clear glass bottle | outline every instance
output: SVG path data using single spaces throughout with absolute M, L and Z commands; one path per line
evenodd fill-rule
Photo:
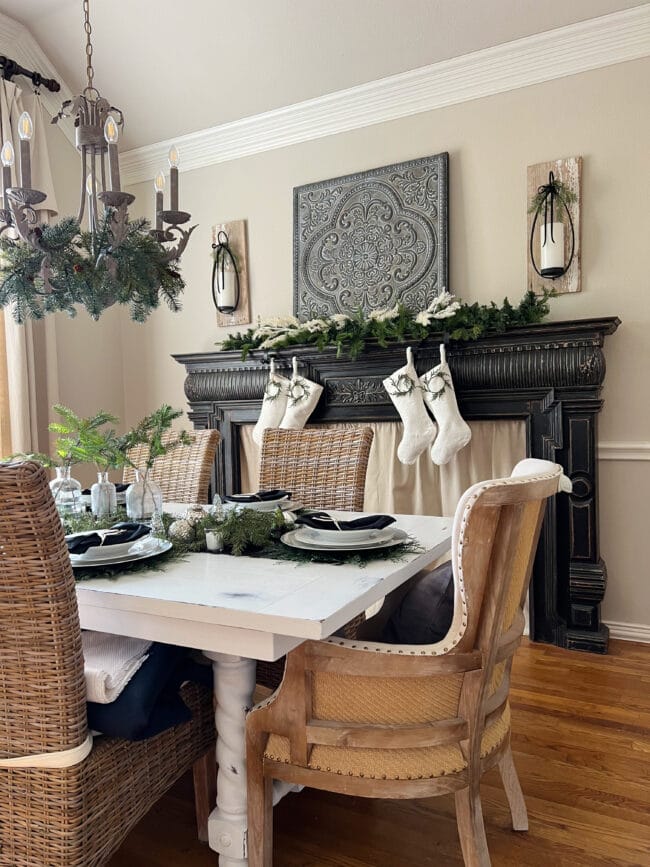
M 91 488 L 91 506 L 92 514 L 96 517 L 105 517 L 113 514 L 117 511 L 116 490 L 116 485 L 108 480 L 108 472 L 103 472 L 98 472 L 97 481 Z
M 85 507 L 82 497 L 82 492 L 81 484 L 75 479 L 71 477 L 71 466 L 64 466 L 62 467 L 56 467 L 56 478 L 50 482 L 50 487 L 54 500 L 56 508 L 61 515 L 80 514 L 85 511 Z
M 157 483 L 148 477 L 148 471 L 135 470 L 136 479 L 126 490 L 126 508 L 128 517 L 136 521 L 149 520 L 155 512 L 162 512 L 163 499 L 161 490 Z

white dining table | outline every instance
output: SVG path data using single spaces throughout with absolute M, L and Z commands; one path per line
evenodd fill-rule
M 219 867 L 245 867 L 247 863 L 246 845 L 247 807 L 245 749 L 245 717 L 253 703 L 257 660 L 275 661 L 307 639 L 325 639 L 450 549 L 452 518 L 398 515 L 395 526 L 408 532 L 422 547 L 421 553 L 408 554 L 397 562 L 379 557 L 361 567 L 344 563 L 299 562 L 205 553 L 195 554 L 157 566 L 154 560 L 150 570 L 118 573 L 115 578 L 98 578 L 77 583 L 77 597 L 82 628 L 198 648 L 213 662 L 218 774 L 216 806 L 209 818 L 209 846 L 219 854 Z M 290 787 L 276 783 L 275 803 Z M 178 512 L 188 507 L 177 504 L 165 504 L 165 511 Z M 331 513 L 352 518 L 351 513 Z

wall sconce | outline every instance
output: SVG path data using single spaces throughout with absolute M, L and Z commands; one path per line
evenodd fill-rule
M 214 261 L 212 275 L 212 293 L 215 306 L 220 313 L 231 314 L 237 309 L 240 299 L 240 277 L 235 258 L 230 248 L 228 236 L 222 229 L 217 236 L 217 243 L 212 244 Z
M 575 232 L 569 206 L 577 200 L 576 194 L 563 183 L 555 178 L 553 171 L 549 171 L 548 183 L 539 186 L 529 209 L 533 216 L 529 245 L 531 262 L 536 273 L 541 277 L 554 280 L 564 275 L 569 269 L 574 258 L 575 246 Z M 571 235 L 570 254 L 565 264 L 565 219 L 568 220 L 568 225 Z M 540 257 L 538 266 L 535 255 L 535 232 L 540 217 L 539 234 L 539 243 Z

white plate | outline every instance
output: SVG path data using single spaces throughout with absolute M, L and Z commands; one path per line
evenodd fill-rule
M 314 540 L 333 543 L 345 540 L 349 542 L 355 541 L 360 542 L 368 541 L 377 538 L 378 534 L 395 526 L 393 524 L 383 530 L 366 528 L 355 530 L 338 530 L 334 529 L 330 530 L 318 528 L 307 528 L 314 534 Z
M 121 564 L 145 559 L 165 553 L 172 548 L 172 543 L 168 540 L 155 539 L 156 545 L 153 544 L 153 538 L 147 547 L 143 546 L 137 547 L 142 540 L 132 543 L 133 550 L 128 554 L 111 558 L 104 557 L 93 560 L 83 557 L 76 557 L 71 554 L 71 560 L 73 568 L 82 568 Z
M 395 528 L 391 527 L 380 530 L 365 531 L 367 536 L 356 538 L 356 533 L 351 531 L 353 538 L 349 537 L 349 533 L 345 531 L 338 531 L 334 537 L 328 531 L 327 536 L 322 535 L 320 531 L 300 525 L 296 530 L 296 538 L 304 543 L 330 548 L 353 548 L 368 544 L 376 544 L 391 539 L 395 532 Z
M 308 543 L 296 538 L 296 530 L 284 534 L 281 538 L 281 542 L 288 546 L 302 550 L 314 552 L 327 553 L 340 553 L 349 554 L 355 551 L 367 551 L 380 550 L 402 544 L 408 540 L 408 535 L 404 530 L 393 529 L 391 538 L 381 542 L 358 543 L 355 547 L 336 548 L 319 544 Z
M 139 542 L 151 538 L 148 536 L 143 536 L 136 540 L 112 545 L 107 544 L 100 546 L 93 546 L 89 548 L 82 554 L 70 554 L 71 558 L 78 559 L 102 560 L 130 554 L 132 546 Z M 101 536 L 106 534 L 104 530 L 96 530 L 67 535 L 66 540 L 86 535 L 90 535 L 95 533 Z
M 278 508 L 284 511 L 290 511 L 302 508 L 302 503 L 285 498 L 284 499 L 275 501 L 263 501 L 248 503 L 239 503 L 225 502 L 222 504 L 225 510 L 240 509 L 250 509 L 254 511 L 267 512 L 271 512 Z

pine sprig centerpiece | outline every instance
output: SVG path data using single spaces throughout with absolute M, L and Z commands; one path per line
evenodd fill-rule
M 114 220 L 114 209 L 107 208 L 94 237 L 82 229 L 75 219 L 67 218 L 52 226 L 44 225 L 35 230 L 38 234 L 38 247 L 4 236 L 0 238 L 0 308 L 12 304 L 13 317 L 19 324 L 29 318 L 38 319 L 51 312 L 64 311 L 71 316 L 76 315 L 76 304 L 85 307 L 93 318 L 97 320 L 105 309 L 116 303 L 129 306 L 132 319 L 141 323 L 164 300 L 173 312 L 180 309 L 179 299 L 185 285 L 181 275 L 170 261 L 168 252 L 157 239 L 150 234 L 148 221 L 142 219 L 123 222 Z
M 223 350 L 240 350 L 244 361 L 252 350 L 270 351 L 301 345 L 316 345 L 320 351 L 330 346 L 337 349 L 337 358 L 346 355 L 354 359 L 362 353 L 367 342 L 384 348 L 396 343 L 415 342 L 447 336 L 451 339 L 461 341 L 475 340 L 488 334 L 498 334 L 513 328 L 541 322 L 549 313 L 548 299 L 554 294 L 545 290 L 541 296 L 529 290 L 518 305 L 512 305 L 506 297 L 500 307 L 493 302 L 487 305 L 461 303 L 446 291 L 437 297 L 427 309 L 416 313 L 399 304 L 390 309 L 373 311 L 366 316 L 361 310 L 351 315 L 339 314 L 303 322 L 293 317 L 270 320 L 242 333 L 230 334 L 220 345 Z

